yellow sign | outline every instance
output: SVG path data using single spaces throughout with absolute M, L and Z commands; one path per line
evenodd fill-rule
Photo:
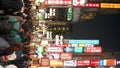
M 63 66 L 63 61 L 61 60 L 50 60 L 50 66 Z
M 110 3 L 101 3 L 101 8 L 120 8 L 120 4 Z

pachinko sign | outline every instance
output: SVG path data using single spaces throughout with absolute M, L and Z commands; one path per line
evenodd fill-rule
M 72 53 L 61 53 L 61 56 L 60 56 L 62 60 L 68 60 L 72 59 Z
M 63 47 L 46 47 L 46 52 L 63 52 Z
M 90 60 L 77 60 L 77 66 L 90 66 Z
M 102 51 L 102 47 L 85 47 L 85 50 L 84 51 L 88 53 L 101 53 Z
M 50 60 L 50 66 L 63 66 L 63 61 L 61 60 Z
M 72 67 L 76 66 L 76 60 L 64 60 L 64 66 L 74 66 Z

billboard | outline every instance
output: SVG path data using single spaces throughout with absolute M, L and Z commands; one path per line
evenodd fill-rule
M 72 58 L 72 53 L 61 53 L 60 57 L 62 61 L 63 60 L 71 60 Z
M 74 39 L 70 39 L 69 42 L 71 44 L 81 44 L 79 43 L 84 44 L 99 44 L 99 40 L 80 40 Z
M 90 60 L 77 60 L 77 66 L 90 66 Z
M 72 67 L 76 66 L 76 60 L 64 60 L 64 66 L 74 66 Z
M 100 60 L 90 60 L 90 66 L 100 66 Z
M 72 0 L 45 0 L 45 5 L 52 6 L 63 6 L 72 5 Z
M 50 59 L 54 60 L 52 59 L 58 59 L 59 61 L 60 57 L 60 53 L 49 53 L 49 59 L 52 60 Z
M 46 52 L 63 52 L 63 47 L 46 47 Z
M 50 66 L 63 66 L 63 61 L 61 60 L 50 60 Z
M 102 47 L 85 47 L 85 50 L 84 51 L 88 53 L 101 53 L 102 51 Z
M 99 7 L 104 8 L 120 8 L 120 4 L 114 3 L 101 3 L 101 6 Z

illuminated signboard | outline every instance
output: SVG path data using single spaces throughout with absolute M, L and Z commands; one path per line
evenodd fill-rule
M 46 47 L 46 52 L 63 52 L 63 47 Z
M 64 48 L 65 52 L 73 52 L 74 50 L 74 48 L 72 47 L 66 47 Z
M 100 66 L 100 60 L 90 60 L 90 66 Z
M 60 53 L 49 53 L 49 57 L 50 61 L 52 59 L 60 59 Z
M 77 66 L 90 66 L 90 60 L 77 60 Z
M 104 60 L 100 60 L 100 66 L 115 66 L 116 64 L 116 60 L 114 59 L 102 59 Z
M 106 59 L 103 61 L 107 62 L 105 64 L 105 66 L 115 66 L 116 64 L 116 60 L 114 59 Z
M 69 42 L 71 44 L 78 44 L 82 43 L 83 44 L 99 44 L 99 40 L 82 40 L 70 39 Z
M 39 53 L 44 52 L 44 47 L 42 46 L 38 46 L 37 49 L 38 54 Z
M 89 52 L 90 52 L 93 53 L 91 52 L 97 53 L 101 53 L 102 51 L 102 47 L 85 47 L 85 50 L 84 51 L 88 53 Z
M 61 53 L 61 57 L 60 55 L 61 59 L 62 60 L 68 60 L 72 59 L 72 53 Z
M 120 60 L 116 60 L 116 66 L 120 66 Z
M 83 47 L 75 47 L 74 50 L 75 53 L 82 53 L 83 51 Z
M 72 4 L 72 0 L 45 0 L 45 5 L 54 6 L 66 6 Z
M 50 60 L 50 66 L 63 66 L 63 61 L 61 60 Z
M 84 6 L 80 4 L 80 0 L 73 0 L 73 6 L 75 7 L 79 7 L 83 8 L 81 7 L 88 8 L 99 8 L 100 6 L 100 4 L 98 3 L 89 3 L 89 2 L 84 5 Z
M 76 60 L 64 60 L 64 66 L 76 66 Z
M 41 58 L 41 66 L 49 66 L 50 62 L 49 64 L 49 59 L 47 58 Z
M 110 3 L 101 3 L 101 6 L 99 7 L 104 8 L 120 8 L 120 4 Z

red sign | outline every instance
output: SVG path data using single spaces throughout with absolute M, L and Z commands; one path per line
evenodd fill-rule
M 90 66 L 90 60 L 77 60 L 77 66 Z
M 54 6 L 66 6 L 72 4 L 72 0 L 45 0 L 45 5 Z
M 91 52 L 93 53 L 96 52 L 94 53 L 98 52 L 102 52 L 102 47 L 85 47 L 85 52 Z
M 72 59 L 72 53 L 61 53 L 61 56 L 60 56 L 62 60 L 68 60 Z
M 90 66 L 100 66 L 100 60 L 90 60 Z

